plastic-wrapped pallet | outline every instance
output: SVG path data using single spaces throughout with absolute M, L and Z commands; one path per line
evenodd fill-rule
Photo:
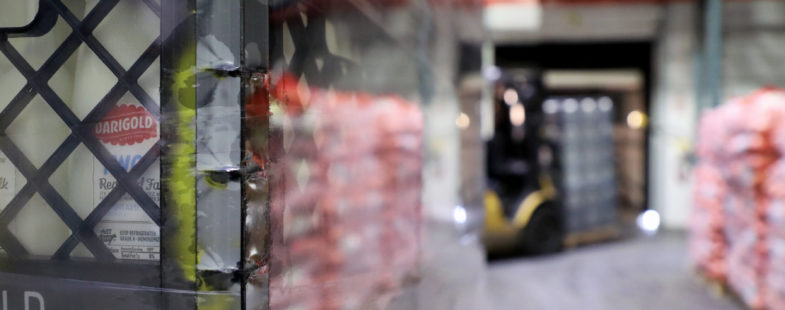
M 764 301 L 768 309 L 785 309 L 785 266 L 781 263 L 785 261 L 785 158 L 781 158 L 773 165 L 769 172 L 763 189 L 769 198 L 769 204 L 765 214 L 765 220 L 767 224 L 767 271 L 764 277 L 764 282 L 766 289 L 764 293 Z M 771 139 L 773 146 L 780 155 L 785 154 L 785 124 L 778 120 L 774 127 Z M 780 104 L 785 106 L 785 92 L 778 91 Z M 785 119 L 785 112 L 783 112 L 779 120 Z
M 725 232 L 728 245 L 727 261 L 728 283 L 742 298 L 747 305 L 753 308 L 761 308 L 765 306 L 764 297 L 766 289 L 763 277 L 768 271 L 768 264 L 766 259 L 767 239 L 765 214 L 769 205 L 764 186 L 769 169 L 779 156 L 770 139 L 777 121 L 782 116 L 781 109 L 784 102 L 778 92 L 768 89 L 764 89 L 741 99 L 732 101 L 719 108 L 719 112 L 724 114 L 726 132 L 722 158 L 721 170 L 728 185 L 728 194 L 725 200 Z
M 785 261 L 785 193 L 783 190 L 785 183 L 785 161 L 779 160 L 774 166 L 766 182 L 766 192 L 770 196 L 770 200 L 766 215 L 767 226 L 767 270 L 764 276 L 763 282 L 766 288 L 764 292 L 764 301 L 768 309 L 785 309 L 785 267 L 781 262 Z
M 354 309 L 377 308 L 410 278 L 416 277 L 419 254 L 419 240 L 423 118 L 417 106 L 395 96 L 381 96 L 308 88 L 300 85 L 285 92 L 289 104 L 302 101 L 304 110 L 273 115 L 273 125 L 280 128 L 283 153 L 273 166 L 279 178 L 285 179 L 285 186 L 272 192 L 272 261 L 271 308 L 334 309 Z
M 727 186 L 720 171 L 717 167 L 720 160 L 721 149 L 723 145 L 721 137 L 724 129 L 723 124 L 722 114 L 712 110 L 705 112 L 700 121 L 698 137 L 697 153 L 700 161 L 694 172 L 695 184 L 693 188 L 694 207 L 690 219 L 690 255 L 696 266 L 700 270 L 710 279 L 725 281 L 726 271 L 725 255 L 727 248 L 723 227 L 724 220 L 723 201 L 727 190 Z
M 616 207 L 617 184 L 614 173 L 613 136 L 612 122 L 613 108 L 612 101 L 607 97 L 550 97 L 542 104 L 546 114 L 545 124 L 553 134 L 548 138 L 557 150 L 560 168 L 557 172 L 557 185 L 565 204 L 565 229 L 568 234 L 585 232 L 614 226 L 617 218 Z
M 694 172 L 695 177 L 694 198 L 695 207 L 693 208 L 690 220 L 690 254 L 697 267 L 708 277 L 715 280 L 724 280 L 726 275 L 725 255 L 727 247 L 723 229 L 724 217 L 722 202 L 725 190 L 725 185 L 720 173 L 715 167 L 706 163 L 701 163 L 696 168 Z
M 783 281 L 785 272 L 779 271 L 778 262 L 785 252 L 785 239 L 779 236 L 785 228 L 777 223 L 782 222 L 785 202 L 785 192 L 779 184 L 785 183 L 785 168 L 781 162 L 783 142 L 778 137 L 785 137 L 785 127 L 781 124 L 785 117 L 785 92 L 777 89 L 765 88 L 747 96 L 733 99 L 716 109 L 706 113 L 702 119 L 699 134 L 700 143 L 697 150 L 700 163 L 695 172 L 695 207 L 693 211 L 691 250 L 697 265 L 710 276 L 721 279 L 709 266 L 715 267 L 719 257 L 726 266 L 715 270 L 724 270 L 727 283 L 742 299 L 751 308 L 783 309 Z M 722 238 L 716 238 L 719 224 Z M 713 239 L 725 244 L 712 243 Z

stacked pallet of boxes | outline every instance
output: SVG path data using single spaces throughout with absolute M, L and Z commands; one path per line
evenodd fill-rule
M 777 219 L 782 188 L 775 185 L 785 176 L 781 162 L 782 153 L 775 142 L 785 113 L 785 91 L 767 88 L 744 97 L 732 100 L 706 115 L 701 123 L 701 145 L 698 152 L 700 163 L 696 170 L 696 206 L 692 223 L 693 234 L 692 251 L 697 263 L 711 276 L 721 276 L 723 268 L 717 259 L 724 257 L 724 270 L 728 286 L 751 308 L 783 309 L 781 288 L 785 288 L 781 283 L 785 273 L 779 270 L 777 255 L 781 256 L 782 239 L 776 232 L 785 228 L 777 223 Z M 717 236 L 717 225 L 722 225 L 722 239 Z
M 304 88 L 301 84 L 296 95 L 306 106 L 304 113 L 279 113 L 277 120 L 281 133 L 284 153 L 274 165 L 277 177 L 284 180 L 285 186 L 272 194 L 272 278 L 270 295 L 272 308 L 323 309 L 354 309 L 377 308 L 410 278 L 416 274 L 419 238 L 423 118 L 417 106 L 395 96 L 381 96 Z
M 566 212 L 566 231 L 571 234 L 581 233 L 603 228 L 614 227 L 617 218 L 615 197 L 617 189 L 614 171 L 613 136 L 612 120 L 613 104 L 609 97 L 585 97 L 581 98 L 563 97 L 554 97 L 544 101 L 543 108 L 546 115 L 546 125 L 549 130 L 548 139 L 557 146 L 560 153 L 561 179 L 560 192 L 565 202 Z

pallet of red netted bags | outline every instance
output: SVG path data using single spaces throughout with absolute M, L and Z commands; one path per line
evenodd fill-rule
M 706 201 L 720 201 L 727 189 L 721 170 L 713 164 L 702 162 L 695 167 L 693 172 L 695 183 L 693 190 L 694 198 L 697 202 Z
M 767 267 L 769 270 L 778 271 L 781 273 L 785 272 L 785 234 L 777 233 L 779 234 L 771 234 L 767 236 L 766 242 L 768 247 L 767 256 Z M 785 282 L 785 277 L 781 281 Z
M 744 303 L 751 308 L 758 309 L 763 307 L 763 293 L 764 289 L 763 285 L 762 272 L 765 262 L 765 249 L 760 249 L 760 236 L 752 229 L 748 229 L 738 233 L 735 239 L 728 244 L 727 263 L 727 283 L 741 298 Z
M 765 309 L 774 310 L 781 310 L 785 309 L 785 286 L 781 284 L 781 280 L 773 279 L 771 278 L 785 278 L 785 273 L 772 273 L 766 275 L 765 288 L 763 296 L 763 302 Z
M 773 198 L 769 200 L 769 206 L 767 212 L 766 218 L 767 224 L 767 235 L 768 235 L 780 238 L 785 238 L 785 198 Z
M 422 154 L 422 116 L 416 105 L 394 96 L 377 96 L 311 89 L 307 93 L 300 89 L 297 96 L 305 102 L 303 110 L 285 114 L 274 119 L 282 135 L 283 155 L 275 160 L 273 179 L 283 182 L 272 194 L 273 257 L 274 265 L 271 283 L 271 305 L 286 307 L 303 305 L 309 309 L 353 308 L 352 304 L 377 300 L 393 288 L 403 285 L 404 277 L 416 273 L 419 256 L 420 206 Z M 315 297 L 323 302 L 314 307 L 311 301 Z M 356 279 L 363 279 L 363 283 L 357 286 Z
M 775 198 L 785 199 L 785 159 L 781 159 L 776 162 L 772 164 L 769 170 L 764 188 L 766 195 Z
M 699 163 L 693 171 L 694 180 L 693 193 L 693 206 L 689 221 L 689 254 L 692 261 L 703 274 L 710 279 L 724 281 L 726 272 L 726 263 L 725 259 L 726 243 L 724 236 L 724 217 L 723 200 L 727 191 L 727 187 L 721 171 L 717 167 L 717 163 L 723 159 L 724 138 L 725 126 L 724 114 L 714 110 L 710 110 L 703 113 L 700 120 L 696 153 L 699 159 Z
M 785 147 L 785 91 L 771 88 L 765 88 L 747 96 L 734 98 L 714 110 L 704 113 L 701 119 L 696 150 L 701 165 L 710 164 L 720 172 L 722 182 L 717 182 L 710 169 L 700 166 L 696 168 L 694 221 L 690 222 L 692 233 L 695 237 L 691 245 L 695 260 L 702 259 L 705 264 L 720 247 L 711 241 L 716 239 L 711 222 L 721 221 L 724 240 L 726 269 L 728 285 L 752 308 L 767 306 L 777 309 L 782 308 L 775 297 L 783 286 L 774 282 L 777 278 L 770 276 L 783 274 L 776 266 L 782 255 L 780 236 L 785 229 L 785 203 L 785 163 L 779 162 Z M 719 199 L 722 209 L 722 217 L 710 211 L 715 210 Z M 723 185 L 719 191 L 716 187 L 718 183 Z
M 358 274 L 397 270 L 401 272 L 406 271 L 396 267 L 407 267 L 395 264 L 394 260 L 400 256 L 401 252 L 410 252 L 416 243 L 405 245 L 399 244 L 398 240 L 405 239 L 396 234 L 391 234 L 389 229 L 385 228 L 385 222 L 369 220 L 377 225 L 357 225 L 353 226 L 333 223 L 320 235 L 315 234 L 286 241 L 287 261 L 288 268 L 284 272 L 289 272 L 292 276 L 287 283 L 296 286 L 315 286 L 319 284 L 317 280 L 322 279 L 329 275 L 344 277 Z M 407 262 L 416 263 L 410 260 Z
M 381 271 L 376 273 L 367 273 L 352 275 L 346 275 L 338 277 L 331 275 L 326 275 L 314 278 L 312 282 L 317 284 L 306 286 L 292 286 L 279 279 L 274 279 L 270 285 L 270 292 L 271 298 L 270 309 L 323 309 L 327 310 L 340 309 L 385 309 L 392 298 L 398 292 L 394 289 L 397 286 L 394 273 L 390 271 Z
M 766 228 L 766 241 L 769 248 L 767 262 L 768 270 L 766 276 L 767 278 L 766 283 L 780 281 L 776 286 L 769 288 L 770 293 L 767 297 L 767 303 L 778 304 L 783 301 L 783 291 L 785 284 L 780 282 L 785 281 L 785 196 L 779 186 L 782 186 L 785 175 L 785 165 L 780 162 L 772 168 L 766 191 L 770 196 L 765 216 Z
M 733 191 L 739 193 L 751 193 L 760 194 L 767 179 L 767 168 L 771 166 L 778 158 L 772 155 L 752 154 L 744 154 L 722 162 L 719 169 L 721 173 L 729 191 Z
M 765 221 L 765 214 L 769 201 L 759 193 L 754 192 L 739 192 L 731 189 L 724 201 L 724 226 L 726 246 L 726 276 L 728 285 L 739 295 L 747 306 L 756 309 L 764 307 L 763 295 L 765 291 L 765 285 L 763 278 L 768 266 L 768 249 L 766 239 L 768 228 Z
M 740 235 L 741 230 L 747 229 L 748 227 L 752 228 L 761 229 L 761 225 L 766 224 L 763 222 L 765 215 L 765 211 L 767 207 L 766 200 L 762 198 L 754 193 L 746 192 L 729 191 L 728 195 L 723 198 L 723 227 L 728 238 L 729 242 Z
M 782 215 L 776 213 L 781 213 L 783 209 L 783 200 L 780 198 L 774 198 L 770 201 L 769 214 L 768 220 L 774 220 L 777 222 L 770 222 L 768 228 L 765 242 L 767 246 L 767 260 L 766 269 L 763 275 L 766 290 L 764 298 L 767 309 L 785 309 L 785 226 L 775 224 L 781 222 Z M 772 214 L 778 214 L 773 217 Z
M 329 309 L 324 306 L 322 294 L 322 290 L 320 287 L 298 286 L 293 286 L 284 283 L 283 278 L 273 279 L 270 285 L 269 294 L 276 297 L 270 299 L 270 309 Z
M 707 235 L 691 232 L 689 244 L 689 254 L 696 267 L 707 277 L 714 280 L 724 280 L 726 273 L 725 251 L 727 251 L 723 236 L 719 234 L 713 234 Z
M 719 202 L 709 204 L 704 203 L 699 207 L 697 202 L 695 207 L 692 209 L 688 223 L 689 230 L 692 232 L 704 234 L 723 234 L 724 213 L 722 209 L 723 205 Z M 711 208 L 706 207 L 711 205 Z
M 717 118 L 724 120 L 725 128 L 719 133 L 723 140 L 721 153 L 717 154 L 724 179 L 729 186 L 734 186 L 743 191 L 755 190 L 764 183 L 766 176 L 766 171 L 780 156 L 771 137 L 785 114 L 785 102 L 781 92 L 765 89 L 742 98 L 736 98 L 724 104 L 716 110 Z M 704 135 L 710 135 L 706 131 Z
M 723 222 L 723 200 L 726 194 L 727 189 L 719 170 L 708 164 L 702 163 L 697 166 L 693 173 L 694 177 L 693 196 L 694 205 L 690 222 L 690 230 L 706 233 L 713 231 L 721 234 Z
M 709 264 L 713 261 L 718 261 L 722 262 L 724 260 L 725 240 L 723 227 L 716 224 L 721 221 L 722 212 L 713 212 L 700 208 L 694 208 L 691 215 L 689 230 L 690 234 L 690 250 L 693 255 L 693 262 L 700 266 Z
M 734 98 L 721 106 L 718 111 L 724 114 L 723 118 L 726 122 L 727 130 L 731 132 L 740 132 L 771 133 L 779 124 L 785 114 L 785 91 L 773 88 L 763 88 L 747 96 Z M 764 143 L 770 143 L 767 141 L 761 141 Z
M 732 271 L 733 267 L 729 266 L 727 280 L 729 286 L 745 305 L 751 309 L 766 309 L 765 305 L 764 296 L 765 289 L 764 289 L 762 281 L 759 280 L 760 276 L 752 272 L 748 272 Z
M 722 113 L 715 109 L 705 111 L 701 116 L 697 136 L 696 154 L 701 162 L 706 164 L 713 165 L 720 161 L 723 157 L 724 153 L 723 149 L 726 140 L 725 135 L 727 128 L 725 122 L 726 113 Z
M 725 241 L 723 225 L 721 226 L 722 211 L 712 211 L 702 208 L 695 207 L 692 211 L 689 228 L 690 235 L 690 251 L 693 262 L 700 268 L 707 269 L 718 270 L 716 266 L 724 264 Z M 711 277 L 715 278 L 722 275 L 716 273 L 712 273 Z M 709 264 L 716 267 L 709 268 Z M 717 208 L 722 208 L 718 204 Z
M 768 245 L 767 269 L 764 275 L 764 284 L 765 288 L 764 297 L 764 302 L 767 309 L 785 309 L 785 263 L 785 238 L 785 234 L 769 234 L 766 241 Z

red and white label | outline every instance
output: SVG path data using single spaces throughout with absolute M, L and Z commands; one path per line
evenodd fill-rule
M 144 107 L 123 104 L 116 107 L 108 113 L 104 119 L 96 124 L 94 131 L 95 136 L 103 143 L 113 145 L 132 145 L 143 142 L 148 139 L 158 138 L 158 125 L 156 121 L 153 117 Z
M 95 231 L 118 259 L 145 260 L 160 260 L 159 237 L 160 229 L 147 215 L 130 195 L 125 194 L 95 227 Z M 131 171 L 153 145 L 157 142 L 159 135 L 158 121 L 141 105 L 124 103 L 116 106 L 106 115 L 104 119 L 96 124 L 93 133 L 113 156 L 124 170 Z M 111 174 L 96 158 L 93 165 L 93 203 L 97 205 L 101 201 L 119 184 Z M 137 181 L 141 188 L 156 204 L 160 203 L 160 187 L 159 164 L 157 160 Z

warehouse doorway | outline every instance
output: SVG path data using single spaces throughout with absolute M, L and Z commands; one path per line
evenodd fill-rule
M 503 45 L 495 47 L 495 65 L 503 72 L 520 71 L 526 74 L 517 74 L 537 82 L 526 82 L 539 92 L 535 99 L 541 107 L 536 108 L 542 113 L 543 121 L 548 119 L 548 110 L 544 105 L 551 100 L 552 106 L 570 105 L 573 101 L 588 107 L 599 107 L 599 102 L 611 102 L 612 107 L 609 118 L 612 125 L 612 163 L 613 177 L 608 180 L 608 185 L 593 184 L 616 193 L 611 200 L 606 201 L 592 194 L 596 190 L 583 190 L 590 193 L 585 197 L 576 200 L 597 200 L 597 205 L 611 204 L 613 210 L 572 216 L 573 219 L 613 217 L 613 221 L 596 220 L 600 225 L 572 222 L 567 214 L 570 207 L 565 194 L 564 178 L 567 174 L 560 170 L 559 163 L 554 166 L 559 173 L 551 173 L 555 185 L 560 193 L 544 201 L 552 200 L 562 217 L 561 225 L 564 232 L 564 245 L 570 246 L 618 237 L 629 227 L 633 227 L 639 214 L 648 209 L 648 173 L 649 169 L 648 148 L 649 133 L 647 123 L 650 108 L 652 43 L 645 41 L 635 42 L 583 43 L 545 43 L 526 45 Z M 524 206 L 527 195 L 521 195 L 510 208 L 504 197 L 500 197 L 501 213 L 513 222 L 527 219 L 529 224 L 537 217 L 537 212 L 515 212 Z M 496 86 L 497 105 L 504 107 L 505 86 Z M 487 224 L 495 219 L 486 219 L 486 236 L 490 234 Z M 525 235 L 527 228 L 521 227 L 518 235 Z M 543 184 L 534 178 L 542 193 Z M 595 164 L 586 162 L 585 168 Z M 586 174 L 581 170 L 576 175 Z M 548 127 L 545 121 L 541 127 Z M 524 244 L 524 248 L 533 248 Z M 612 222 L 616 225 L 605 225 Z

